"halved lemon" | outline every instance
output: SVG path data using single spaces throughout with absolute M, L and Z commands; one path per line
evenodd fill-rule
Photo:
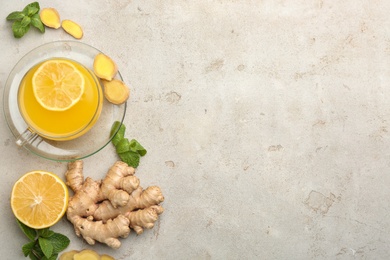
M 44 62 L 40 65 L 34 74 L 32 80 L 32 86 L 34 94 L 38 102 L 46 109 L 54 111 L 63 111 L 69 109 L 79 101 L 84 91 L 85 81 L 81 72 L 70 62 L 64 59 L 53 59 Z
M 36 229 L 40 229 L 50 227 L 57 223 L 64 215 L 66 211 L 69 197 L 67 187 L 63 181 L 58 176 L 53 173 L 44 171 L 37 170 L 26 173 L 14 184 L 11 196 L 11 207 L 14 214 L 17 219 L 29 227 Z

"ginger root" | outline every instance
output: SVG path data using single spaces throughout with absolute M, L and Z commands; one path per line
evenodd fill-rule
M 81 39 L 83 36 L 83 30 L 81 26 L 75 22 L 71 20 L 63 20 L 62 23 L 62 27 L 66 33 L 67 32 L 70 35 L 77 39 Z
M 110 81 L 103 80 L 104 92 L 104 94 L 107 100 L 112 103 L 118 105 L 124 103 L 129 98 L 130 92 L 129 88 L 125 85 L 125 83 L 120 80 L 116 79 L 114 79 Z
M 145 228 L 149 229 L 153 227 L 159 215 L 163 213 L 163 209 L 159 204 L 165 200 L 160 188 L 156 186 L 149 187 L 144 190 L 139 184 L 139 180 L 135 175 L 135 169 L 121 161 L 117 161 L 109 170 L 105 178 L 99 181 L 95 181 L 88 177 L 84 181 L 83 170 L 83 161 L 80 160 L 68 163 L 68 170 L 65 174 L 68 186 L 74 191 L 74 195 L 70 199 L 68 204 L 67 215 L 68 220 L 74 225 L 76 235 L 85 239 L 88 244 L 93 245 L 96 241 L 104 243 L 113 248 L 119 248 L 121 244 L 118 238 L 126 238 L 129 234 L 131 229 L 135 230 L 137 234 L 141 234 Z
M 118 71 L 117 65 L 116 64 L 111 58 L 106 55 L 102 53 L 98 53 L 95 57 L 93 65 L 93 69 L 96 76 L 102 79 L 109 81 L 111 81 L 114 77 Z
M 43 24 L 48 27 L 52 28 L 57 29 L 61 26 L 60 17 L 59 13 L 58 12 L 55 8 L 43 8 L 40 13 L 40 18 Z

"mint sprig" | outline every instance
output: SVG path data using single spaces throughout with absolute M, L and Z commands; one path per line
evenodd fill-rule
M 42 33 L 45 33 L 45 28 L 41 20 L 39 15 L 40 7 L 38 2 L 34 2 L 29 4 L 21 11 L 15 11 L 10 13 L 5 19 L 9 21 L 13 21 L 12 28 L 13 34 L 15 38 L 20 38 L 24 36 L 30 29 L 31 25 L 36 28 Z
M 112 143 L 114 144 L 117 153 L 121 160 L 131 166 L 135 168 L 139 167 L 140 157 L 146 155 L 147 151 L 137 140 L 133 139 L 129 141 L 125 136 L 126 127 L 118 121 L 115 121 L 111 129 L 110 135 L 116 135 L 112 139 Z
M 29 256 L 28 257 L 33 260 L 53 260 L 57 259 L 59 253 L 68 247 L 70 240 L 64 235 L 57 233 L 53 231 L 48 228 L 42 229 L 34 229 L 27 226 L 18 220 L 17 221 L 20 228 L 30 241 L 22 246 L 22 251 L 25 257 Z

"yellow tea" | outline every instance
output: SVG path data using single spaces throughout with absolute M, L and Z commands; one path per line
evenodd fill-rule
M 18 93 L 18 103 L 21 114 L 28 125 L 34 132 L 46 138 L 54 140 L 70 140 L 85 134 L 96 122 L 102 110 L 103 100 L 102 90 L 99 81 L 91 71 L 76 61 L 62 58 L 53 58 L 52 61 L 67 61 L 74 65 L 84 78 L 84 91 L 80 99 L 73 105 L 69 108 L 63 111 L 55 111 L 47 109 L 39 103 L 34 93 L 32 80 L 35 73 L 43 62 L 36 65 L 28 71 L 21 82 Z

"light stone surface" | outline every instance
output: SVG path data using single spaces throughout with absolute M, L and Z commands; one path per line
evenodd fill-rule
M 64 19 L 72 19 L 83 26 L 85 34 L 81 41 L 102 50 L 116 61 L 124 79 L 131 87 L 131 96 L 125 121 L 130 136 L 140 141 L 148 150 L 137 171 L 142 186 L 158 185 L 163 189 L 165 211 L 154 228 L 137 237 L 134 232 L 122 242 L 122 247 L 116 251 L 101 245 L 91 247 L 76 237 L 69 222 L 65 218 L 51 229 L 71 237 L 70 249 L 93 248 L 99 252 L 113 255 L 118 259 L 390 259 L 390 211 L 389 207 L 390 185 L 390 1 L 334 0 L 174 1 L 100 0 L 56 1 L 40 0 L 41 7 L 55 7 Z M 23 173 L 35 169 L 46 169 L 64 177 L 66 163 L 48 161 L 17 148 L 2 115 L 0 124 L 1 140 L 0 238 L 2 259 L 24 259 L 20 248 L 27 241 L 18 228 L 11 211 L 9 201 L 12 185 Z M 33 29 L 21 39 L 14 39 L 11 32 L 11 23 L 4 20 L 8 13 L 22 8 L 30 1 L 2 1 L 0 12 L 0 89 L 2 93 L 8 74 L 16 62 L 27 52 L 43 43 L 73 39 L 61 30 L 48 29 L 44 35 Z M 85 160 L 85 175 L 100 179 L 117 158 L 112 146 L 108 146 L 97 154 Z

